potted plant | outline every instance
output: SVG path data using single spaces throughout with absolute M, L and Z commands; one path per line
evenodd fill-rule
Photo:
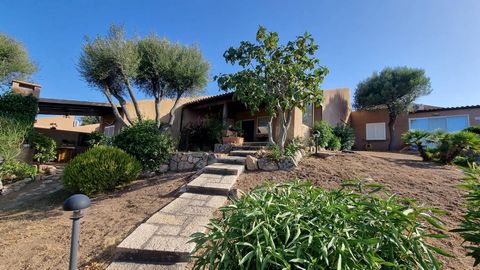
M 234 125 L 230 126 L 227 130 L 226 135 L 223 139 L 223 143 L 225 144 L 229 144 L 242 145 L 244 141 L 243 134 L 242 124 L 241 121 L 237 121 Z

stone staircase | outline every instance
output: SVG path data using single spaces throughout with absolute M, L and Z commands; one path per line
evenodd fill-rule
M 191 252 L 194 247 L 194 243 L 188 243 L 191 234 L 206 231 L 205 227 L 218 208 L 226 204 L 229 196 L 236 196 L 236 191 L 234 187 L 238 177 L 244 172 L 246 156 L 254 154 L 265 145 L 261 143 L 245 143 L 244 145 L 236 147 L 226 156 L 217 157 L 217 162 L 205 167 L 200 175 L 187 184 L 185 193 L 160 210 L 137 228 L 125 239 L 118 246 L 116 252 L 116 260 L 106 269 L 111 270 L 129 270 L 184 269 L 190 259 Z

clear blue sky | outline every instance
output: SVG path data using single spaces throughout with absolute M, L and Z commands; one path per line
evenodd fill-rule
M 231 72 L 236 69 L 224 62 L 222 54 L 230 46 L 235 46 L 242 40 L 253 40 L 258 26 L 263 24 L 269 30 L 278 32 L 283 42 L 307 31 L 312 34 L 319 45 L 318 58 L 330 71 L 322 87 L 326 89 L 340 87 L 349 87 L 353 92 L 358 82 L 386 66 L 406 66 L 424 68 L 432 81 L 433 93 L 419 101 L 426 103 L 444 106 L 480 104 L 480 0 L 421 0 L 417 1 L 409 0 L 293 1 L 270 0 L 212 1 L 129 1 L 113 0 L 95 1 L 91 0 L 61 1 L 12 1 L 0 0 L 0 31 L 22 42 L 27 47 L 32 59 L 39 65 L 39 72 L 32 78 L 43 86 L 42 97 L 49 97 L 96 101 L 105 101 L 104 97 L 82 81 L 76 69 L 76 65 L 85 35 L 105 34 L 110 24 L 123 24 L 129 35 L 145 35 L 154 33 L 185 44 L 198 44 L 211 65 L 211 77 L 219 73 Z M 216 82 L 210 82 L 206 90 L 207 94 L 218 94 Z

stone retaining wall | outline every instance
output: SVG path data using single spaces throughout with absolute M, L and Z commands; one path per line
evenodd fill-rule
M 233 148 L 234 144 L 215 144 L 214 147 L 214 152 L 217 153 L 229 153 Z
M 216 162 L 216 157 L 214 153 L 202 152 L 177 152 L 173 153 L 170 159 L 170 163 L 160 170 L 164 172 L 168 170 L 176 172 L 192 171 L 201 169 L 208 165 Z
M 253 156 L 247 156 L 246 161 L 246 166 L 247 170 L 261 170 L 265 171 L 286 170 L 291 170 L 298 166 L 298 164 L 303 156 L 305 155 L 305 150 L 298 150 L 294 156 L 283 157 L 280 161 L 275 161 L 270 159 L 266 157 L 257 158 Z

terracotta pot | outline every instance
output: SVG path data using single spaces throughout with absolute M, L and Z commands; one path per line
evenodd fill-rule
M 244 141 L 244 138 L 242 137 L 223 137 L 223 143 L 226 144 L 231 144 L 242 145 Z

